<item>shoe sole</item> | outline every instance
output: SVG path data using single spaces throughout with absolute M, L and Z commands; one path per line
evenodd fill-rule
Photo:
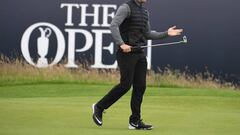
M 93 121 L 94 121 L 96 125 L 101 126 L 102 126 L 102 122 L 99 121 L 94 114 L 95 112 L 94 113 L 95 108 L 94 110 L 95 106 L 95 104 L 93 104 L 92 107 L 92 115 Z
M 128 126 L 129 130 L 152 130 L 153 128 L 154 127 L 148 128 L 137 128 L 133 126 L 130 124 L 129 123 L 129 128 Z

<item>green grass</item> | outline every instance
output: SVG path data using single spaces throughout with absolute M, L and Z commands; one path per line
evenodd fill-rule
M 202 89 L 166 88 L 148 87 L 143 101 L 142 112 L 144 121 L 152 123 L 155 128 L 151 131 L 132 131 L 128 130 L 128 118 L 130 114 L 130 109 L 129 104 L 131 92 L 129 92 L 108 110 L 104 116 L 104 123 L 103 127 L 98 127 L 92 122 L 91 115 L 91 105 L 107 93 L 112 86 L 110 85 L 99 85 L 69 84 L 38 84 L 29 85 L 22 84 L 20 85 L 0 85 L 0 135 L 238 135 L 240 132 L 240 92 L 232 90 L 224 89 L 219 90 L 213 89 Z

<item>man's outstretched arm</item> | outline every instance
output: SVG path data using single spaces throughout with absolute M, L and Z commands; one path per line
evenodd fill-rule
M 174 36 L 181 35 L 181 34 L 183 31 L 183 29 L 176 29 L 176 26 L 170 27 L 167 31 L 163 32 L 159 32 L 151 31 L 151 28 L 150 23 L 148 20 L 147 32 L 145 33 L 145 37 L 148 39 L 152 40 L 161 39 L 165 38 L 169 36 Z
M 161 39 L 165 38 L 169 36 L 167 31 L 163 32 L 161 32 L 151 31 L 151 28 L 150 23 L 148 20 L 147 32 L 145 33 L 145 37 L 148 39 L 152 40 Z

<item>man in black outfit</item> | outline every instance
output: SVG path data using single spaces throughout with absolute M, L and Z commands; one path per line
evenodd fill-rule
M 108 108 L 119 99 L 133 86 L 131 101 L 131 107 L 132 113 L 129 119 L 129 129 L 145 129 L 149 130 L 153 128 L 153 125 L 144 124 L 141 119 L 141 106 L 143 98 L 144 93 L 146 88 L 146 82 L 147 62 L 145 54 L 143 49 L 134 49 L 131 47 L 139 47 L 147 44 L 147 39 L 162 39 L 171 36 L 181 35 L 183 29 L 176 29 L 176 26 L 170 28 L 165 32 L 152 32 L 150 28 L 149 18 L 148 11 L 142 5 L 148 1 L 146 0 L 130 0 L 119 7 L 115 16 L 112 21 L 110 28 L 112 36 L 119 48 L 117 52 L 117 60 L 120 71 L 121 78 L 120 83 L 111 89 L 108 94 L 104 96 L 101 100 L 92 106 L 93 112 L 93 120 L 98 126 L 102 126 L 102 114 L 104 110 Z

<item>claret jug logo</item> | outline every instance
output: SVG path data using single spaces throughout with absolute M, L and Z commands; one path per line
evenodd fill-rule
M 38 53 L 40 57 L 37 64 L 38 67 L 46 67 L 48 65 L 48 61 L 47 61 L 46 57 L 49 47 L 49 38 L 51 34 L 52 30 L 51 32 L 51 29 L 47 28 L 45 30 L 41 27 L 39 27 L 39 31 L 41 32 L 41 36 L 39 37 L 37 41 L 37 45 Z
M 21 44 L 21 49 L 23 56 L 28 63 L 36 67 L 40 68 L 44 68 L 58 64 L 62 60 L 63 56 L 66 56 L 67 60 L 65 67 L 72 68 L 76 68 L 79 66 L 74 62 L 76 61 L 75 54 L 78 53 L 86 53 L 89 49 L 93 48 L 94 52 L 93 56 L 94 64 L 90 66 L 93 68 L 117 68 L 117 64 L 116 60 L 111 64 L 104 64 L 103 59 L 104 53 L 108 53 L 107 57 L 108 56 L 113 54 L 116 47 L 111 39 L 109 39 L 111 33 L 109 28 L 111 21 L 114 16 L 117 9 L 117 5 L 105 4 L 89 4 L 67 3 L 62 3 L 60 6 L 61 10 L 66 11 L 66 21 L 64 24 L 65 28 L 60 28 L 65 30 L 61 31 L 56 25 L 48 22 L 41 22 L 33 24 L 25 30 L 22 37 Z M 47 56 L 52 50 L 51 47 L 53 46 L 53 41 L 57 41 L 54 44 L 56 46 L 54 52 L 56 52 L 54 58 L 50 60 Z M 75 39 L 79 36 L 84 37 L 84 41 L 77 44 L 81 44 L 82 48 L 77 48 Z M 148 48 L 147 51 L 148 69 L 150 69 L 151 61 L 151 48 Z M 32 53 L 30 50 L 35 47 L 36 49 L 36 53 Z M 106 43 L 107 36 L 109 41 L 110 42 Z M 31 42 L 33 38 L 37 42 Z M 151 46 L 151 40 L 147 43 Z M 33 54 L 36 56 L 33 58 Z M 111 56 L 114 58 L 116 56 Z M 78 20 L 78 23 L 75 21 Z
M 21 47 L 22 53 L 27 62 L 34 66 L 41 68 L 42 68 L 54 65 L 58 63 L 62 58 L 64 54 L 65 50 L 65 40 L 63 35 L 61 31 L 55 26 L 51 24 L 47 23 L 39 23 L 35 24 L 30 27 L 24 32 L 21 43 Z M 40 56 L 36 64 L 35 64 L 30 56 L 29 47 L 30 47 L 29 40 L 30 42 L 30 37 L 32 33 L 35 29 L 38 29 L 40 34 L 40 37 L 37 38 L 37 51 L 39 56 Z M 48 61 L 46 58 L 47 52 L 48 54 L 49 44 L 49 39 L 53 32 L 56 34 L 57 40 L 57 53 L 55 58 L 52 63 L 48 63 Z

